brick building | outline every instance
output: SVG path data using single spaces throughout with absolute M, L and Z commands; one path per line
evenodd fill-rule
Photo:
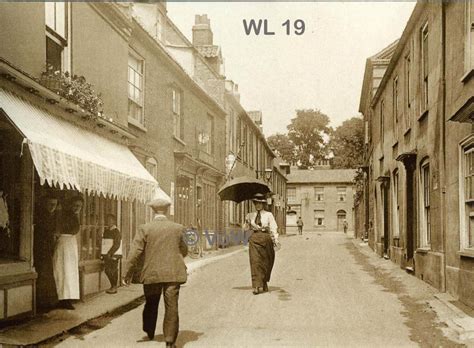
M 352 231 L 354 227 L 353 215 L 354 195 L 354 179 L 357 171 L 350 169 L 329 169 L 301 170 L 294 168 L 287 177 L 288 181 L 287 186 L 287 198 L 288 212 L 286 224 L 288 231 L 297 231 L 296 224 L 296 220 L 300 215 L 304 224 L 304 231 L 343 231 L 343 222 L 347 220 L 348 226 L 348 230 Z

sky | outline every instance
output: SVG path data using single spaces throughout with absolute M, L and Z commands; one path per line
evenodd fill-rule
M 338 127 L 343 121 L 359 114 L 358 107 L 366 59 L 384 48 L 400 37 L 414 7 L 415 2 L 255 2 L 251 3 L 235 2 L 167 2 L 168 15 L 191 42 L 195 14 L 207 14 L 210 19 L 215 45 L 221 46 L 225 64 L 225 76 L 239 85 L 241 103 L 246 110 L 261 110 L 263 114 L 263 129 L 266 136 L 277 133 L 286 133 L 288 124 L 296 114 L 295 109 L 316 108 L 330 117 L 332 127 Z M 245 35 L 243 19 L 267 20 L 268 31 L 273 31 L 276 35 Z M 288 36 L 282 23 L 289 20 L 292 26 L 298 18 L 306 23 L 303 35 L 295 35 L 293 29 Z

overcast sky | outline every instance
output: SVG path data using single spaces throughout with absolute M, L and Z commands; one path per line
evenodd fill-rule
M 295 110 L 302 108 L 317 108 L 330 117 L 332 126 L 338 126 L 346 119 L 358 114 L 359 99 L 366 58 L 374 54 L 399 38 L 414 7 L 415 2 L 352 2 L 348 3 L 310 2 L 259 2 L 253 3 L 231 2 L 168 2 L 168 15 L 191 41 L 195 14 L 208 14 L 214 35 L 214 44 L 221 46 L 225 62 L 226 77 L 239 85 L 242 106 L 247 110 L 262 110 L 265 136 L 278 132 L 286 134 L 286 127 L 295 115 Z M 253 35 L 247 36 L 244 31 L 243 19 L 268 19 L 268 30 L 276 32 L 274 36 Z M 303 19 L 306 29 L 303 35 L 286 35 L 286 30 L 281 24 L 287 20 Z

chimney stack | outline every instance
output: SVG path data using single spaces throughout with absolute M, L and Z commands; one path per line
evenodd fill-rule
M 213 45 L 213 34 L 210 25 L 210 19 L 208 19 L 207 14 L 202 15 L 195 15 L 195 24 L 192 29 L 193 35 L 193 46 Z

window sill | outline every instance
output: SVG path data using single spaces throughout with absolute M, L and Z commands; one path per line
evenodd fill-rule
M 466 250 L 466 249 L 462 251 L 458 251 L 457 254 L 458 256 L 466 258 L 473 258 L 474 260 L 474 250 Z
M 134 119 L 130 117 L 128 117 L 128 124 L 133 126 L 139 129 L 144 132 L 147 132 L 147 130 L 144 125 L 141 124 L 141 123 Z
M 424 120 L 428 115 L 428 109 L 426 109 L 426 110 L 422 112 L 420 116 L 417 118 L 418 122 L 420 122 Z
M 461 82 L 465 84 L 466 83 L 474 76 L 474 68 L 471 69 L 466 73 L 462 76 L 461 81 Z
M 422 254 L 426 254 L 431 251 L 431 248 L 429 247 L 421 247 L 416 249 L 416 253 Z
M 174 135 L 173 134 L 173 139 L 179 143 L 185 146 L 186 146 L 186 143 L 182 140 Z

